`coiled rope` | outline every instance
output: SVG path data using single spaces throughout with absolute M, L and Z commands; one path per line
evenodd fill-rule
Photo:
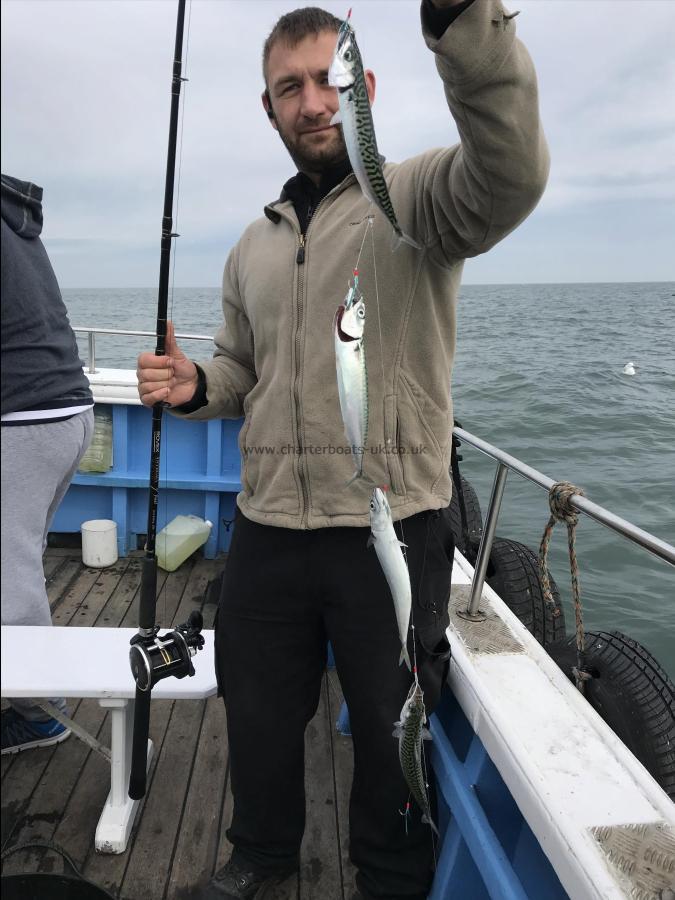
M 554 526 L 558 521 L 567 525 L 572 592 L 575 612 L 576 631 L 577 665 L 573 670 L 576 687 L 583 695 L 585 682 L 591 678 L 585 667 L 585 642 L 579 580 L 579 572 L 575 548 L 576 538 L 576 527 L 578 523 L 578 513 L 571 501 L 573 494 L 584 496 L 584 491 L 568 482 L 563 481 L 553 484 L 549 491 L 549 504 L 551 515 L 544 531 L 539 551 L 539 562 L 545 601 L 555 610 L 555 605 L 551 590 L 547 559 L 550 540 Z

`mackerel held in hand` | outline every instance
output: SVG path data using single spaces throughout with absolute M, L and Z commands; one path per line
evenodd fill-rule
M 334 317 L 334 336 L 338 390 L 340 406 L 346 435 L 354 459 L 356 471 L 349 483 L 363 476 L 363 458 L 368 429 L 368 393 L 364 341 L 365 317 L 365 303 L 358 286 L 358 272 L 355 270 L 353 283 L 349 288 L 343 305 L 339 306 Z
M 422 821 L 430 826 L 438 835 L 438 830 L 431 818 L 427 787 L 422 762 L 422 740 L 431 740 L 431 734 L 424 726 L 427 720 L 422 691 L 416 678 L 401 711 L 400 721 L 396 723 L 393 735 L 399 739 L 399 756 L 403 775 L 414 799 L 423 812 Z
M 338 92 L 339 110 L 331 120 L 331 124 L 341 123 L 348 154 L 355 175 L 366 198 L 383 212 L 391 224 L 397 237 L 395 247 L 404 242 L 420 250 L 420 245 L 403 232 L 397 220 L 385 180 L 378 150 L 362 60 L 356 41 L 354 32 L 349 23 L 350 10 L 347 19 L 343 23 L 338 34 L 336 50 L 328 74 L 329 84 L 336 87 Z
M 370 503 L 370 514 L 371 534 L 368 540 L 368 546 L 374 546 L 379 561 L 392 594 L 401 643 L 401 652 L 398 665 L 405 661 L 410 671 L 411 665 L 407 647 L 407 640 L 411 611 L 411 587 L 408 567 L 402 552 L 403 543 L 398 539 L 394 530 L 390 507 L 383 490 L 377 487 L 373 490 Z

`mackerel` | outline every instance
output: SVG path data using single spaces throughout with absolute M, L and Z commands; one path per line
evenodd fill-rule
M 425 726 L 427 720 L 422 690 L 416 677 L 400 713 L 400 721 L 396 722 L 393 735 L 399 739 L 399 756 L 402 772 L 413 797 L 423 813 L 422 822 L 429 825 L 437 835 L 438 830 L 431 817 L 427 786 L 422 763 L 422 740 L 431 740 L 432 736 Z
M 379 561 L 392 594 L 401 643 L 401 653 L 399 659 L 399 666 L 404 660 L 411 671 L 411 664 L 407 647 L 407 639 L 411 614 L 412 596 L 409 572 L 402 550 L 405 545 L 398 539 L 394 530 L 391 512 L 385 493 L 381 488 L 377 487 L 373 490 L 370 503 L 370 516 L 371 532 L 367 546 L 374 546 Z
M 338 307 L 334 319 L 334 338 L 338 389 L 340 406 L 346 435 L 355 464 L 355 474 L 349 483 L 363 476 L 363 460 L 368 428 L 368 391 L 364 341 L 365 319 L 365 302 L 358 285 L 358 272 L 354 271 L 354 282 L 350 285 L 343 304 Z
M 386 183 L 378 150 L 362 60 L 356 41 L 354 32 L 349 22 L 351 11 L 339 30 L 335 53 L 328 74 L 328 83 L 338 89 L 339 110 L 331 120 L 331 124 L 341 124 L 349 158 L 355 175 L 366 198 L 383 212 L 391 224 L 397 237 L 395 247 L 404 242 L 420 250 L 420 245 L 403 232 L 397 220 Z

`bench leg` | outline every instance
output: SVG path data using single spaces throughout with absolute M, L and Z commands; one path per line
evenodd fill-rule
M 98 852 L 107 853 L 121 853 L 125 851 L 140 801 L 129 799 L 128 788 L 131 764 L 134 708 L 134 700 L 103 698 L 98 702 L 104 709 L 110 709 L 112 730 L 111 741 L 111 789 L 97 826 L 95 837 L 95 847 Z M 153 744 L 148 740 L 148 768 L 152 757 Z

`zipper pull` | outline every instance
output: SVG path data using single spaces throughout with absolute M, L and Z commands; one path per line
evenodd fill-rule
M 296 259 L 296 263 L 299 265 L 303 264 L 305 259 L 305 238 L 304 234 L 300 234 L 300 245 L 297 252 Z

